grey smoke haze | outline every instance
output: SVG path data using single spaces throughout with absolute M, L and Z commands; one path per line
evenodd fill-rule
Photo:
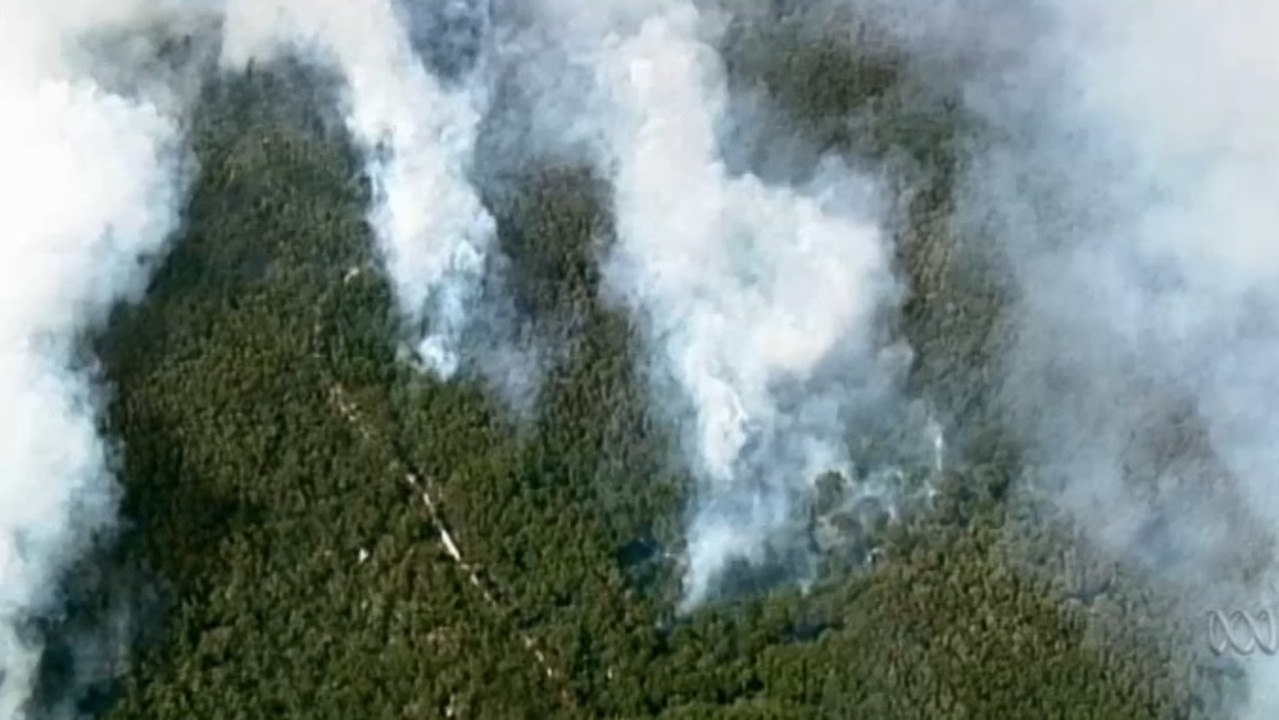
M 6 170 L 0 172 L 8 228 L 3 238 L 8 279 L 0 293 L 0 396 L 19 425 L 0 439 L 0 626 L 0 719 L 25 718 L 42 652 L 28 624 L 34 618 L 56 615 L 60 577 L 114 521 L 117 493 L 98 428 L 93 374 L 79 355 L 83 334 L 101 324 L 116 301 L 139 299 L 149 268 L 178 222 L 182 138 L 175 112 L 191 89 L 165 87 L 140 71 L 155 55 L 142 34 L 162 22 L 186 22 L 217 16 L 222 23 L 225 66 L 293 50 L 311 51 L 336 65 L 348 85 L 347 125 L 367 157 L 376 197 L 371 216 L 402 311 L 413 325 L 425 328 L 416 348 L 419 359 L 445 379 L 458 371 L 462 338 L 472 320 L 494 227 L 467 179 L 469 156 L 487 99 L 483 45 L 488 36 L 486 2 L 406 5 L 388 3 L 180 2 L 121 0 L 116 2 L 4 0 L 0 36 L 0 123 Z M 526 373 L 487 362 L 491 372 L 508 372 L 507 390 Z M 129 58 L 123 67 L 102 62 L 102 48 Z M 121 88 L 159 94 L 149 102 L 121 94 Z
M 306 53 L 338 71 L 345 85 L 343 116 L 350 134 L 364 155 L 375 198 L 369 216 L 400 310 L 418 336 L 414 341 L 416 357 L 441 379 L 453 378 L 462 366 L 464 337 L 476 319 L 488 260 L 494 251 L 495 223 L 470 180 L 472 156 L 489 95 L 484 46 L 489 41 L 487 0 L 430 3 L 377 0 L 350 2 L 339 0 L 225 0 L 224 63 L 237 68 L 254 58 L 267 59 L 286 53 Z
M 496 222 L 484 204 L 475 181 L 476 145 L 493 100 L 495 30 L 489 0 L 380 0 L 304 2 L 300 0 L 212 0 L 223 14 L 223 66 L 240 69 L 250 61 L 295 54 L 336 72 L 342 83 L 341 114 L 350 136 L 362 154 L 374 197 L 368 218 L 407 333 L 411 359 L 438 379 L 448 381 L 467 371 L 484 379 L 517 414 L 531 413 L 539 392 L 543 350 L 525 336 L 504 289 L 506 261 L 496 246 Z
M 1020 290 L 1016 339 L 1001 391 L 1017 427 L 1024 428 L 1035 458 L 1054 478 L 1052 493 L 1098 539 L 1199 592 L 1228 594 L 1244 575 L 1243 559 L 1271 541 L 1279 516 L 1279 405 L 1279 125 L 1279 6 L 1265 2 L 1040 0 L 1015 6 L 934 1 L 911 5 L 874 1 L 852 3 L 875 16 L 929 64 L 959 68 L 951 77 L 965 83 L 968 107 L 990 124 L 982 143 L 973 147 L 962 205 L 967 230 L 996 239 Z M 1270 718 L 1279 707 L 1279 663 L 1261 658 L 1251 665 L 1254 716 Z
M 519 67 L 520 43 L 501 49 L 503 70 L 514 74 L 536 108 L 524 140 L 540 149 L 585 151 L 613 183 L 618 242 L 604 262 L 609 295 L 641 319 L 651 344 L 653 384 L 660 402 L 686 424 L 687 457 L 699 484 L 689 528 L 687 604 L 699 603 L 735 558 L 757 563 L 798 543 L 800 497 L 822 471 L 855 472 L 846 437 L 850 412 L 885 402 L 909 356 L 900 347 L 884 348 L 875 330 L 878 314 L 900 300 L 900 290 L 890 270 L 875 182 L 832 159 L 805 188 L 780 187 L 727 171 L 718 144 L 729 97 L 714 43 L 720 18 L 690 2 L 568 3 L 547 0 L 533 13 L 502 5 L 513 25 L 531 20 L 544 38 L 531 67 Z M 420 357 L 445 380 L 458 372 L 466 332 L 485 333 L 480 307 L 486 269 L 494 260 L 494 224 L 470 178 L 477 135 L 489 102 L 489 65 L 482 49 L 487 3 L 437 5 L 456 16 L 383 0 L 360 3 L 231 0 L 226 6 L 224 58 L 231 67 L 286 51 L 312 53 L 338 70 L 346 82 L 345 122 L 366 156 L 376 195 L 371 217 L 401 310 L 414 323 L 430 328 L 418 347 Z M 531 374 L 497 352 L 480 361 L 513 378 Z M 460 28 L 453 43 L 439 41 L 440 28 Z
M 612 184 L 616 240 L 602 259 L 606 293 L 638 319 L 649 345 L 649 375 L 659 403 L 680 423 L 685 454 L 696 485 L 688 526 L 684 608 L 706 601 L 735 560 L 758 565 L 786 556 L 802 562 L 802 499 L 818 476 L 830 470 L 853 476 L 858 459 L 849 452 L 849 422 L 858 410 L 887 405 L 910 351 L 885 344 L 877 331 L 879 315 L 899 303 L 903 293 L 893 274 L 876 179 L 829 157 L 806 187 L 779 186 L 727 169 L 720 146 L 730 99 L 716 40 L 726 18 L 708 3 L 650 1 L 578 4 L 543 2 L 542 13 L 568 71 L 557 75 L 586 78 L 591 88 L 581 96 L 558 95 L 541 110 L 557 118 L 564 108 L 590 108 L 585 118 L 564 117 L 558 124 L 568 139 L 588 146 Z
M 0 239 L 5 277 L 0 284 L 0 392 L 7 420 L 0 438 L 0 719 L 24 718 L 42 648 L 25 627 L 34 618 L 57 615 L 61 576 L 89 547 L 95 534 L 113 525 L 118 497 L 106 447 L 97 430 L 98 398 L 92 368 L 80 357 L 83 334 L 100 326 L 115 303 L 140 297 L 150 265 L 175 227 L 182 185 L 179 170 L 182 153 L 177 122 L 153 103 L 112 93 L 99 85 L 89 70 L 102 67 L 83 55 L 83 42 L 94 32 L 126 28 L 146 20 L 159 6 L 144 1 L 5 0 L 0 5 L 0 174 Z
M 1240 549 L 1279 521 L 1279 495 L 1269 490 L 1279 450 L 1274 370 L 1279 363 L 1279 142 L 1271 137 L 1279 114 L 1279 8 L 1260 2 L 1049 0 L 1007 2 L 833 0 L 879 21 L 936 84 L 962 83 L 966 106 L 987 124 L 971 146 L 959 205 L 964 233 L 996 244 L 1018 288 L 1016 341 L 1004 367 L 1000 396 L 1039 464 L 1055 479 L 1051 491 L 1096 537 L 1169 575 L 1236 582 Z M 907 349 L 885 344 L 876 324 L 903 300 L 890 264 L 885 208 L 875 176 L 831 158 L 803 187 L 782 186 L 728 170 L 720 144 L 731 104 L 716 46 L 723 19 L 712 4 L 683 0 L 538 0 L 538 66 L 516 68 L 542 96 L 530 121 L 534 144 L 586 152 L 612 183 L 617 238 L 603 257 L 607 293 L 641 322 L 656 397 L 684 429 L 685 455 L 697 483 L 687 529 L 686 608 L 704 601 L 734 560 L 760 563 L 794 543 L 800 499 L 822 471 L 859 472 L 846 432 L 858 414 L 894 407 Z M 92 31 L 139 22 L 156 8 L 143 0 L 0 0 L 0 135 L 6 281 L 0 284 L 0 395 L 16 424 L 0 438 L 0 719 L 20 718 L 40 651 L 21 632 L 24 619 L 56 608 L 58 577 L 115 515 L 116 492 L 96 426 L 94 378 L 77 363 L 78 340 L 115 302 L 139 296 L 147 266 L 177 222 L 179 129 L 160 106 L 106 91 L 79 56 L 62 53 Z M 284 52 L 312 52 L 338 71 L 346 84 L 345 121 L 367 160 L 376 195 L 370 217 L 402 313 L 421 332 L 414 345 L 422 361 L 443 379 L 458 373 L 494 252 L 494 225 L 470 179 L 472 154 L 488 102 L 487 3 L 400 5 L 389 0 L 226 0 L 224 60 L 229 67 Z M 1279 709 L 1279 664 L 1263 659 L 1252 666 L 1257 718 Z

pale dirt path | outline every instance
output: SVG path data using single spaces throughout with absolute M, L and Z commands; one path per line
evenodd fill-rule
M 372 427 L 343 385 L 332 373 L 322 350 L 329 293 L 317 303 L 317 316 L 313 327 L 312 354 L 324 378 L 329 399 L 339 414 L 365 442 L 382 449 L 390 459 L 387 469 L 394 475 L 401 478 L 418 494 L 427 510 L 431 521 L 438 530 L 438 537 L 447 554 L 469 579 L 470 583 L 493 610 L 510 624 L 542 674 L 559 686 L 559 701 L 568 708 L 576 710 L 577 704 L 567 678 L 555 668 L 531 636 L 518 628 L 510 621 L 514 616 L 508 607 L 501 602 L 479 571 L 478 567 L 466 560 L 462 549 L 449 530 L 438 501 L 441 493 L 433 479 L 417 474 L 395 448 L 395 444 L 386 440 Z M 348 272 L 340 285 L 334 287 L 330 292 L 336 291 L 369 268 L 360 266 Z

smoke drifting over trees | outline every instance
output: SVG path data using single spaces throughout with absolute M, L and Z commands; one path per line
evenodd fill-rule
M 119 95 L 100 85 L 95 73 L 108 58 L 94 57 L 85 46 L 92 35 L 145 19 L 146 8 L 137 3 L 45 3 L 14 0 L 5 3 L 0 56 L 0 143 L 5 161 L 0 180 L 3 195 L 5 279 L 0 314 L 0 391 L 8 419 L 0 446 L 0 700 L 0 718 L 18 717 L 33 685 L 42 647 L 30 623 L 58 611 L 61 574 L 92 545 L 95 535 L 112 527 L 119 495 L 110 465 L 108 444 L 98 435 L 99 408 L 94 361 L 81 353 L 84 333 L 100 329 L 115 302 L 140 299 L 148 273 L 177 225 L 182 183 L 182 139 L 176 119 L 152 99 Z
M 301 712 L 305 704 L 282 689 L 247 691 L 271 658 L 254 637 L 288 638 L 318 666 L 374 646 L 432 678 L 434 698 L 399 701 L 397 679 L 378 701 L 386 716 L 498 712 L 514 707 L 537 716 L 828 717 L 831 702 L 877 717 L 1002 716 L 1030 689 L 985 692 L 1004 668 L 1021 668 L 1047 708 L 1077 680 L 1098 717 L 1263 716 L 1279 708 L 1271 664 L 1250 662 L 1241 692 L 1202 653 L 1182 622 L 1206 603 L 1249 602 L 1274 574 L 1272 359 L 1279 359 L 1272 243 L 1279 150 L 1268 134 L 1279 87 L 1270 44 L 1279 15 L 1259 2 L 995 2 L 570 0 L 206 0 L 0 0 L 0 138 L 6 279 L 0 287 L 0 389 L 9 422 L 0 438 L 0 720 L 90 714 L 81 700 L 125 651 L 124 624 L 173 623 L 159 648 L 144 651 L 116 714 L 199 713 L 212 706 L 183 683 L 205 675 L 258 699 L 262 714 Z M 109 594 L 134 581 L 86 570 L 101 552 L 155 566 L 174 615 L 140 619 L 117 598 L 102 600 L 99 638 L 72 630 L 77 582 Z M 869 666 L 849 663 L 847 688 L 829 677 L 863 647 L 919 670 L 926 702 Z M 456 690 L 487 677 L 416 656 L 501 658 L 513 685 L 497 693 Z M 297 617 L 326 625 L 331 603 L 370 626 L 299 643 Z M 969 626 L 972 617 L 1006 618 L 1044 646 L 1005 646 L 1003 630 Z M 332 707 L 374 702 L 336 682 Z M 1133 595 L 1146 611 L 1111 617 Z M 50 691 L 54 654 L 67 677 Z M 929 638 L 906 637 L 925 614 Z M 1044 679 L 1069 661 L 1073 680 Z

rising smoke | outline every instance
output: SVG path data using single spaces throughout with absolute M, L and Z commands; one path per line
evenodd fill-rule
M 798 579 L 809 579 L 805 505 L 815 479 L 830 471 L 852 478 L 859 471 L 849 449 L 849 426 L 857 413 L 891 404 L 910 352 L 885 342 L 878 320 L 902 301 L 902 290 L 893 274 L 876 179 L 830 157 L 803 188 L 770 184 L 753 175 L 729 171 L 720 148 L 731 100 L 717 45 L 724 18 L 712 7 L 690 2 L 599 3 L 588 6 L 548 2 L 543 4 L 559 43 L 588 70 L 593 96 L 585 102 L 562 102 L 556 107 L 590 107 L 595 159 L 612 183 L 616 238 L 602 259 L 606 293 L 638 319 L 650 346 L 648 373 L 659 404 L 681 423 L 685 454 L 696 485 L 688 525 L 684 608 L 705 602 L 733 564 L 788 563 Z M 581 121 L 561 123 L 588 138 Z
M 1168 574 L 1235 583 L 1244 529 L 1279 522 L 1279 505 L 1267 489 L 1279 452 L 1272 402 L 1279 347 L 1279 257 L 1271 233 L 1279 230 L 1279 145 L 1268 139 L 1279 113 L 1279 58 L 1267 47 L 1279 29 L 1279 10 L 1258 2 L 1035 0 L 1026 3 L 838 0 L 879 23 L 938 84 L 954 82 L 985 129 L 970 143 L 959 208 L 965 233 L 995 242 L 1018 292 L 1015 342 L 1004 367 L 999 395 L 1035 462 L 1048 469 L 1053 497 L 1105 542 Z M 860 416 L 901 405 L 899 382 L 910 355 L 880 328 L 902 305 L 877 176 L 831 157 L 804 183 L 790 187 L 729 168 L 720 147 L 731 104 L 718 44 L 724 21 L 711 2 L 539 0 L 542 21 L 579 92 L 538 85 L 548 95 L 532 121 L 549 144 L 582 146 L 611 182 L 616 236 L 601 256 L 608 296 L 636 317 L 648 342 L 648 371 L 658 402 L 682 424 L 685 455 L 696 484 L 687 530 L 686 608 L 707 600 L 733 562 L 809 561 L 802 549 L 804 499 L 821 473 L 865 474 L 848 434 Z M 117 301 L 138 298 L 149 266 L 176 225 L 182 152 L 178 124 L 159 105 L 105 89 L 76 49 L 89 33 L 138 21 L 154 8 L 141 0 L 115 2 L 4 0 L 0 49 L 0 136 L 8 271 L 0 313 L 0 392 L 17 424 L 0 438 L 0 718 L 21 718 L 41 655 L 28 621 L 54 611 L 61 574 L 113 520 L 117 498 L 96 421 L 94 377 L 78 346 Z M 345 85 L 344 119 L 365 158 L 375 194 L 370 220 L 418 358 L 442 379 L 457 375 L 485 296 L 497 230 L 472 180 L 474 149 L 490 102 L 491 11 L 485 2 L 226 0 L 224 59 L 229 68 L 284 52 L 306 52 L 337 70 Z M 1253 666 L 1256 689 L 1279 687 L 1273 665 Z M 1279 704 L 1262 692 L 1255 700 L 1258 717 Z
M 0 137 L 0 190 L 6 227 L 1 238 L 6 276 L 0 287 L 0 389 L 8 423 L 0 437 L 0 719 L 25 718 L 41 657 L 41 640 L 32 623 L 58 615 L 61 576 L 113 522 L 119 495 L 108 462 L 109 452 L 97 430 L 99 405 L 93 364 L 81 354 L 83 335 L 101 326 L 115 302 L 139 299 L 152 264 L 177 224 L 183 154 L 176 120 L 156 103 L 114 93 L 100 86 L 91 70 L 103 70 L 105 57 L 86 57 L 86 43 L 94 33 L 137 24 L 157 8 L 153 3 L 5 0 L 0 6 Z
M 729 176 L 717 148 L 716 132 L 727 102 L 723 72 L 705 23 L 693 5 L 677 3 L 645 20 L 636 33 L 606 46 L 600 64 L 608 86 L 616 90 L 620 116 L 608 139 L 615 164 L 615 209 L 618 243 L 604 266 L 608 288 L 645 319 L 661 372 L 675 385 L 692 414 L 687 442 L 698 484 L 687 539 L 688 549 L 685 603 L 693 606 L 705 599 L 717 578 L 735 557 L 762 564 L 774 542 L 794 542 L 800 498 L 809 484 L 824 472 L 854 473 L 842 431 L 851 398 L 833 386 L 817 387 L 824 364 L 843 360 L 840 372 L 871 393 L 879 376 L 873 321 L 881 305 L 897 299 L 885 242 L 868 207 L 855 207 L 860 194 L 844 169 L 831 165 L 831 185 L 803 192 L 766 185 L 753 176 Z
M 803 188 L 774 185 L 727 169 L 719 148 L 729 97 L 716 43 L 722 18 L 692 2 L 566 3 L 545 0 L 535 21 L 550 47 L 529 70 L 506 58 L 503 68 L 544 95 L 534 101 L 533 145 L 582 148 L 612 183 L 617 241 L 603 262 L 607 293 L 641 321 L 651 345 L 650 374 L 658 402 L 686 423 L 686 455 L 697 484 L 688 531 L 686 607 L 704 601 L 730 563 L 807 562 L 805 498 L 821 473 L 864 474 L 848 451 L 848 427 L 855 415 L 896 403 L 896 384 L 909 362 L 909 352 L 884 340 L 877 321 L 903 298 L 891 268 L 876 181 L 831 158 Z M 471 165 L 484 114 L 491 104 L 488 54 L 506 50 L 484 46 L 492 34 L 488 4 L 300 3 L 281 1 L 228 3 L 224 57 L 231 66 L 283 52 L 305 52 L 336 68 L 346 81 L 346 124 L 366 157 L 375 193 L 371 219 L 402 311 L 412 323 L 431 328 L 417 346 L 420 358 L 442 378 L 454 377 L 462 361 L 464 334 L 476 325 L 487 273 L 495 261 L 493 221 L 480 199 Z M 507 385 L 529 385 L 507 360 Z
M 1210 596 L 1229 596 L 1279 520 L 1273 473 L 1279 465 L 1279 417 L 1274 410 L 1279 383 L 1279 185 L 1279 57 L 1271 39 L 1279 29 L 1279 7 L 1263 2 L 1041 0 L 1013 7 L 936 1 L 911 5 L 858 2 L 929 63 L 964 68 L 967 106 L 987 123 L 989 132 L 973 146 L 961 209 L 969 232 L 995 238 L 1019 289 L 1017 331 L 1000 392 L 1014 421 L 1050 480 L 1043 488 L 1097 538 L 1169 578 Z M 1258 660 L 1253 667 L 1254 712 L 1261 718 L 1279 709 L 1274 661 Z
M 413 343 L 417 358 L 441 379 L 454 378 L 463 363 L 463 343 L 480 306 L 496 231 L 495 223 L 470 180 L 472 156 L 489 95 L 484 49 L 489 40 L 487 2 L 455 0 L 433 3 L 370 0 L 361 2 L 281 0 L 226 0 L 224 59 L 228 67 L 240 67 L 253 59 L 268 59 L 284 53 L 302 53 L 336 69 L 344 83 L 344 117 L 348 130 L 365 157 L 374 197 L 370 218 L 399 307 L 416 336 Z

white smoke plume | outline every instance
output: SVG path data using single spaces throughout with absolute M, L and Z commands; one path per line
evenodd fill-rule
M 735 560 L 759 565 L 795 549 L 803 523 L 800 500 L 819 475 L 832 470 L 853 476 L 847 428 L 850 413 L 879 399 L 904 355 L 884 349 L 875 330 L 877 315 L 901 299 L 891 268 L 887 241 L 879 226 L 875 183 L 832 158 L 807 188 L 774 187 L 749 174 L 734 174 L 726 167 L 719 146 L 729 100 L 724 69 L 715 44 L 722 18 L 690 1 L 546 6 L 558 40 L 591 69 L 596 95 L 591 105 L 599 159 L 612 182 L 616 241 L 603 261 L 606 291 L 639 319 L 653 355 L 652 380 L 666 409 L 687 422 L 683 432 L 690 469 L 697 482 L 688 529 L 684 608 L 706 601 Z M 565 123 L 585 138 L 580 123 Z
M 0 4 L 0 190 L 0 249 L 5 276 L 0 285 L 0 397 L 7 422 L 0 439 L 0 720 L 26 718 L 41 652 L 38 639 L 25 630 L 31 619 L 57 617 L 61 577 L 89 547 L 96 533 L 113 525 L 119 495 L 97 427 L 98 411 L 94 378 L 79 355 L 83 334 L 100 327 L 115 302 L 137 299 L 145 287 L 149 262 L 158 256 L 178 221 L 180 140 L 177 123 L 155 104 L 111 93 L 96 83 L 80 44 L 94 31 L 131 26 L 154 8 L 154 4 L 137 1 L 3 0 Z
M 486 263 L 494 249 L 496 225 L 469 179 L 473 149 L 488 99 L 483 47 L 487 39 L 488 0 L 451 0 L 447 2 L 376 0 L 226 0 L 224 60 L 231 67 L 293 51 L 309 52 L 339 71 L 345 85 L 345 122 L 366 161 L 375 196 L 370 218 L 401 312 L 413 328 L 426 328 L 415 342 L 417 357 L 442 380 L 455 376 L 463 361 L 463 342 L 480 302 Z
M 1058 498 L 1097 538 L 1209 596 L 1228 597 L 1241 576 L 1240 559 L 1269 540 L 1279 525 L 1279 411 L 1279 133 L 1279 46 L 1279 6 L 1259 0 L 1211 3 L 1198 0 L 1040 0 L 1015 6 L 938 1 L 906 4 L 861 1 L 928 63 L 953 65 L 957 51 L 983 56 L 966 67 L 967 106 L 987 123 L 989 132 L 973 152 L 963 205 L 970 228 L 995 236 L 1019 282 L 1019 324 L 1002 394 L 1040 461 L 1059 477 Z M 1279 662 L 1263 657 L 1252 663 L 1253 717 L 1271 717 L 1279 707 Z

